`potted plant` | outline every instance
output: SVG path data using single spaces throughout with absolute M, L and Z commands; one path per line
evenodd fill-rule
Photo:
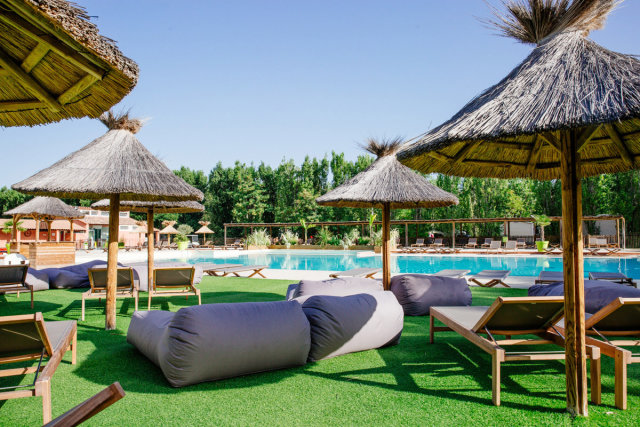
M 186 224 L 182 224 L 177 227 L 178 234 L 175 234 L 174 241 L 177 245 L 178 250 L 186 250 L 188 247 L 188 243 L 189 239 L 188 239 L 187 235 L 193 232 L 193 228 Z
M 540 215 L 532 215 L 535 225 L 540 227 L 540 233 L 541 241 L 536 241 L 536 245 L 539 252 L 544 252 L 548 247 L 549 242 L 545 240 L 544 232 L 544 228 L 552 223 L 549 217 L 543 214 Z

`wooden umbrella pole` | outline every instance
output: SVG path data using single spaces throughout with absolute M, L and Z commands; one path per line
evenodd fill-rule
M 15 250 L 19 253 L 20 247 L 17 235 L 17 223 L 19 219 L 20 215 L 14 215 L 13 217 L 12 230 L 12 240 L 16 242 L 16 246 Z M 10 247 L 12 251 L 13 250 L 15 249 Z
M 584 279 L 583 272 L 582 200 L 582 193 L 580 177 L 580 159 L 577 150 L 577 139 L 574 131 L 566 131 L 561 136 L 562 213 L 564 224 L 562 236 L 563 248 L 564 291 L 565 298 L 566 364 L 567 410 L 574 415 L 588 415 L 585 333 Z
M 391 245 L 390 238 L 390 203 L 384 203 L 382 211 L 382 253 L 383 275 L 383 286 L 385 290 L 390 289 L 390 249 Z
M 35 242 L 37 243 L 39 242 L 40 226 L 40 220 L 38 216 L 34 216 L 35 222 Z
M 71 219 L 69 220 L 70 224 L 70 240 L 74 245 L 75 248 L 74 230 L 74 224 L 73 219 Z
M 153 221 L 154 221 L 154 213 L 153 208 L 149 208 L 147 212 L 147 225 L 148 255 L 148 291 L 152 290 L 153 280 L 154 258 L 154 243 L 155 237 Z
M 109 225 L 108 256 L 107 265 L 107 286 L 106 309 L 106 319 L 105 330 L 116 330 L 116 300 L 117 274 L 118 237 L 119 231 L 119 217 L 120 195 L 116 194 L 110 196 Z
M 51 235 L 52 221 L 50 220 L 45 221 L 47 222 L 47 241 L 49 242 L 53 241 L 51 239 Z

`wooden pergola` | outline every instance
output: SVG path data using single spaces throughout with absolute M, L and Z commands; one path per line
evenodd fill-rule
M 412 225 L 435 224 L 451 224 L 452 236 L 452 245 L 455 245 L 455 240 L 456 224 L 481 223 L 503 223 L 505 231 L 508 230 L 509 223 L 516 222 L 534 222 L 533 217 L 500 217 L 498 218 L 453 218 L 447 219 L 391 220 L 391 225 L 400 226 L 404 225 L 405 229 L 405 246 L 409 246 L 408 227 Z M 622 249 L 626 249 L 626 222 L 624 217 L 620 215 L 598 215 L 596 216 L 582 216 L 583 221 L 592 221 L 611 220 L 616 222 L 616 231 L 617 241 Z M 302 227 L 301 222 L 282 222 L 278 223 L 224 223 L 224 239 L 225 245 L 227 240 L 227 229 L 232 227 L 239 228 L 248 228 L 252 230 L 255 228 L 266 228 L 271 231 L 274 228 L 285 228 Z M 309 223 L 308 227 L 339 226 L 352 227 L 359 226 L 363 227 L 369 225 L 369 221 L 320 221 Z M 562 216 L 549 216 L 550 220 L 554 222 L 560 222 L 562 227 Z M 381 225 L 382 221 L 374 221 L 374 225 Z

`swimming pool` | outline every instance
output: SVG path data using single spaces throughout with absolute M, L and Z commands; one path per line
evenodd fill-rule
M 273 250 L 264 252 L 244 253 L 230 257 L 221 257 L 214 251 L 200 251 L 190 258 L 174 259 L 174 261 L 185 261 L 193 264 L 202 262 L 217 263 L 234 263 L 246 265 L 267 265 L 272 269 L 301 270 L 318 270 L 337 271 L 363 267 L 382 267 L 380 254 L 373 256 L 363 252 L 353 251 L 327 251 Z M 391 273 L 434 273 L 443 269 L 470 269 L 472 274 L 486 269 L 499 270 L 511 270 L 513 276 L 536 276 L 542 271 L 562 271 L 562 259 L 558 257 L 538 256 L 494 256 L 468 255 L 458 256 L 426 255 L 422 256 L 395 254 L 391 258 Z M 621 272 L 632 278 L 640 279 L 640 263 L 636 257 L 603 257 L 601 258 L 585 258 L 584 269 L 586 278 L 589 271 L 612 272 Z

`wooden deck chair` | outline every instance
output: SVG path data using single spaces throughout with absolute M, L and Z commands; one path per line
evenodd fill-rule
M 31 308 L 34 309 L 34 294 L 33 287 L 26 284 L 26 279 L 29 266 L 28 264 L 16 264 L 12 265 L 0 265 L 0 293 L 12 292 L 16 292 L 18 299 L 21 292 L 30 292 L 31 296 Z
M 250 278 L 256 275 L 258 275 L 263 278 L 267 278 L 262 274 L 262 270 L 270 268 L 268 265 L 241 265 L 239 266 L 210 268 L 206 270 L 206 274 L 218 277 L 224 277 L 230 274 L 232 274 L 237 277 L 243 277 L 238 274 L 241 272 L 252 272 L 248 277 Z
M 107 282 L 107 268 L 92 268 L 88 270 L 90 289 L 82 294 L 81 313 L 81 320 L 85 321 L 85 301 L 88 299 L 97 299 L 106 298 Z M 135 284 L 134 279 L 133 268 L 129 267 L 119 267 L 117 270 L 117 279 L 116 298 L 129 297 L 134 298 L 134 310 L 138 311 L 138 290 Z
M 44 427 L 67 427 L 76 426 L 91 418 L 124 397 L 125 393 L 118 381 L 114 383 L 88 399 L 46 424 Z
M 495 406 L 500 406 L 501 366 L 503 362 L 541 360 L 565 360 L 564 338 L 561 333 L 554 333 L 549 330 L 564 315 L 564 297 L 498 297 L 491 306 L 474 306 L 430 307 L 430 343 L 434 342 L 435 331 L 454 331 L 492 356 L 492 400 Z M 597 347 L 587 346 L 587 352 L 591 360 L 591 395 L 593 403 L 600 404 L 600 351 Z M 556 344 L 564 349 L 560 351 L 542 352 L 521 351 L 511 352 L 505 351 L 504 347 L 510 346 L 547 345 Z M 536 335 L 536 339 L 518 338 L 511 338 L 525 335 Z M 442 322 L 445 326 L 435 326 L 434 320 Z M 504 339 L 497 338 L 504 335 Z M 473 358 L 472 354 L 467 356 Z
M 498 240 L 492 240 L 489 246 L 486 250 L 488 251 L 486 252 L 500 252 L 502 249 L 502 242 Z
M 491 238 L 485 238 L 485 239 L 484 243 L 481 244 L 481 248 L 489 248 L 491 245 L 493 241 L 493 239 Z
M 417 238 L 415 243 L 410 246 L 415 247 L 420 247 L 425 246 L 424 242 L 424 238 Z
M 76 321 L 54 321 L 44 322 L 42 314 L 38 312 L 34 314 L 7 316 L 0 317 L 0 364 L 9 364 L 34 360 L 38 360 L 38 365 L 34 367 L 25 367 L 5 369 L 0 370 L 0 377 L 19 376 L 34 374 L 35 378 L 31 384 L 6 387 L 0 387 L 0 400 L 38 396 L 42 396 L 42 403 L 43 423 L 51 421 L 51 384 L 52 378 L 65 353 L 71 349 L 72 355 L 71 364 L 76 364 L 77 326 Z
M 347 277 L 353 277 L 372 278 L 376 274 L 382 270 L 381 268 L 358 268 L 339 272 L 332 273 L 328 276 L 332 278 Z
M 444 269 L 432 274 L 433 276 L 450 277 L 457 278 L 461 278 L 470 273 L 470 270 L 466 269 Z
M 635 281 L 631 278 L 619 272 L 589 272 L 588 275 L 590 280 L 601 280 L 610 281 L 615 283 L 624 284 L 631 286 L 638 287 Z
M 476 248 L 478 244 L 477 242 L 477 238 L 469 238 L 467 243 L 465 244 L 465 248 Z
M 517 241 L 507 241 L 503 250 L 506 251 L 517 252 Z
M 201 295 L 200 290 L 195 287 L 193 282 L 195 273 L 195 267 L 165 267 L 163 268 L 155 268 L 153 271 L 153 285 L 152 289 L 148 291 L 148 310 L 150 310 L 152 297 L 157 296 L 179 296 L 184 295 L 188 298 L 190 294 L 197 296 L 199 305 L 201 305 Z
M 443 246 L 443 238 L 435 238 L 433 242 L 428 246 L 435 248 L 437 248 Z
M 482 287 L 492 287 L 497 285 L 501 285 L 505 287 L 510 288 L 504 281 L 510 274 L 512 270 L 483 270 L 469 278 L 468 280 Z

